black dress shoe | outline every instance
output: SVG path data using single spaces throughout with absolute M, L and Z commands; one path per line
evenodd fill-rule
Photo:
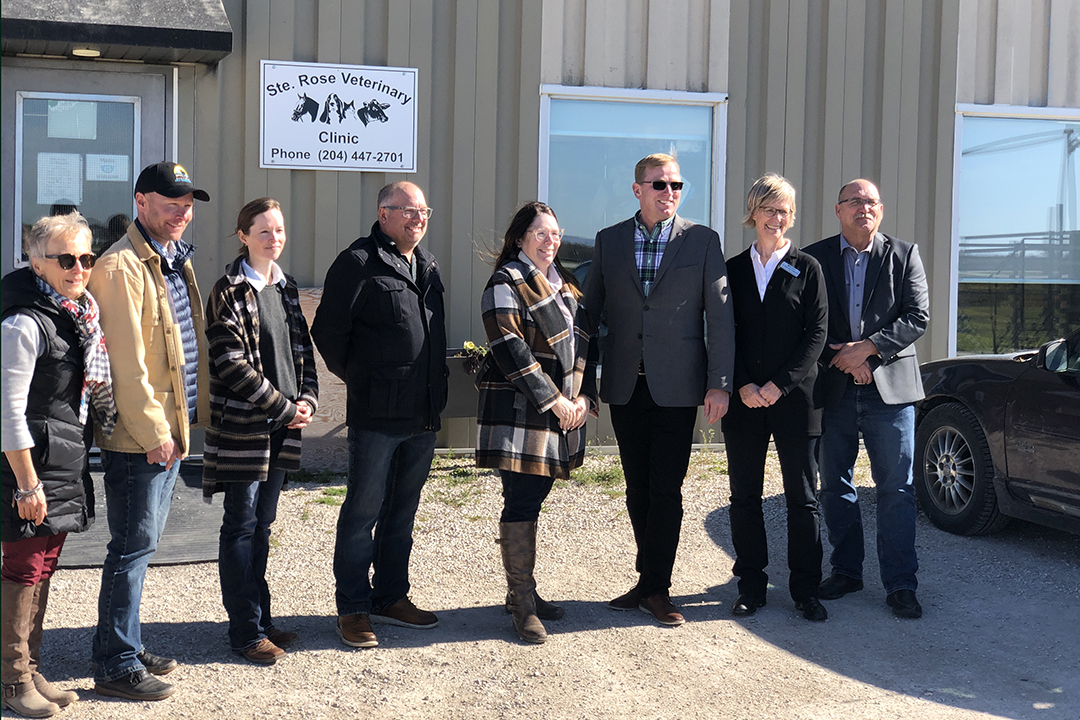
M 828 616 L 827 611 L 817 598 L 812 597 L 801 601 L 796 602 L 795 606 L 802 614 L 804 618 L 810 621 L 818 622 L 827 620 Z
M 736 616 L 746 616 L 754 614 L 757 609 L 766 605 L 766 601 L 764 596 L 756 596 L 748 593 L 744 593 L 739 595 L 732 607 L 732 614 Z
M 137 658 L 143 665 L 150 674 L 157 676 L 165 675 L 174 670 L 179 666 L 175 659 L 154 655 L 144 650 L 136 655 Z
M 917 599 L 914 591 L 905 589 L 896 591 L 888 595 L 886 599 L 887 605 L 892 608 L 892 611 L 895 616 L 908 619 L 917 619 L 922 617 L 922 608 Z
M 141 701 L 153 701 L 162 700 L 171 696 L 175 691 L 175 686 L 163 682 L 150 675 L 145 669 L 140 669 L 120 678 L 110 681 L 95 681 L 95 692 L 102 695 Z
M 826 600 L 837 599 L 849 593 L 863 590 L 863 580 L 834 573 L 819 585 L 818 592 L 818 598 Z

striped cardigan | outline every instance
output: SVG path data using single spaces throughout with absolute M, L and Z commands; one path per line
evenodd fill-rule
M 568 324 L 557 303 L 551 286 L 533 265 L 514 259 L 496 270 L 484 290 L 480 308 L 490 350 L 477 379 L 479 394 L 476 457 L 477 467 L 494 468 L 547 477 L 568 478 L 571 470 L 582 464 L 585 448 L 585 428 L 564 433 L 551 409 L 560 395 L 572 400 L 582 394 L 596 406 L 596 347 L 590 342 L 586 310 L 565 285 L 560 294 L 574 318 L 574 347 L 572 351 Z
M 264 376 L 259 349 L 260 326 L 256 291 L 246 280 L 237 257 L 209 294 L 206 319 L 209 364 L 211 423 L 206 432 L 203 463 L 203 495 L 208 496 L 222 490 L 219 483 L 266 481 L 270 468 L 270 432 L 272 427 L 286 425 L 296 416 L 297 406 L 277 390 Z M 301 310 L 295 281 L 287 275 L 283 293 L 299 392 L 298 400 L 306 400 L 314 410 L 317 406 L 318 387 L 312 342 Z M 289 429 L 274 466 L 278 469 L 293 470 L 300 468 L 301 430 Z

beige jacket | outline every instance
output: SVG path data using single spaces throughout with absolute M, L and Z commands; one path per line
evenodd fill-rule
M 179 444 L 182 457 L 190 452 L 189 424 L 183 385 L 184 355 L 180 328 L 174 321 L 166 283 L 161 268 L 161 259 L 132 222 L 125 237 L 121 238 L 100 258 L 93 271 L 88 288 L 100 305 L 102 327 L 110 358 L 119 420 L 112 435 L 107 438 L 95 427 L 95 441 L 100 448 L 115 452 L 146 453 L 162 445 L 171 437 Z M 204 329 L 204 309 L 190 260 L 182 268 L 188 288 L 200 362 L 198 373 L 197 427 L 209 421 L 207 354 Z

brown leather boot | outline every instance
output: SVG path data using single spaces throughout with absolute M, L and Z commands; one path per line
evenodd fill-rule
M 501 552 L 509 590 L 510 604 L 515 631 L 523 641 L 534 643 L 546 642 L 547 634 L 536 612 L 534 569 L 535 556 L 536 522 L 517 522 L 515 523 L 500 523 L 500 538 Z
M 40 650 L 43 634 L 43 618 L 47 607 L 51 578 L 40 581 L 35 587 L 36 591 L 33 606 L 33 619 L 28 640 L 29 665 L 33 678 L 33 682 L 38 691 L 45 699 L 54 703 L 61 707 L 65 707 L 77 701 L 79 695 L 70 691 L 65 691 L 55 687 L 37 671 L 40 665 Z
M 3 706 L 20 715 L 33 718 L 48 717 L 60 712 L 60 707 L 42 696 L 34 685 L 30 668 L 28 641 L 34 614 L 34 597 L 37 590 L 36 586 L 26 586 L 0 579 L 0 666 L 0 680 L 2 684 Z
M 545 600 L 534 590 L 533 595 L 536 607 L 536 615 L 542 620 L 559 620 L 565 616 L 565 609 L 560 606 L 556 605 Z M 512 612 L 510 592 L 508 592 L 505 599 L 505 610 L 508 614 Z M 534 546 L 537 522 L 527 523 L 532 526 L 533 540 Z

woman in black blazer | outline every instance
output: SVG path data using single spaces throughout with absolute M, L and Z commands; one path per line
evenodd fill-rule
M 744 225 L 755 228 L 757 237 L 752 247 L 728 261 L 728 274 L 736 328 L 734 385 L 737 390 L 723 422 L 731 491 L 730 519 L 736 560 L 732 571 L 738 579 L 739 595 L 731 611 L 738 616 L 749 615 L 766 604 L 768 552 L 762 508 L 764 468 L 770 436 L 774 441 L 780 461 L 787 506 L 789 589 L 797 610 L 808 620 L 823 621 L 828 614 L 816 597 L 821 577 L 822 549 L 816 487 L 816 444 L 821 432 L 821 407 L 814 397 L 817 362 L 826 338 L 828 305 L 823 274 L 817 260 L 797 250 L 785 235 L 795 220 L 795 189 L 781 176 L 770 172 L 757 180 L 749 191 Z

